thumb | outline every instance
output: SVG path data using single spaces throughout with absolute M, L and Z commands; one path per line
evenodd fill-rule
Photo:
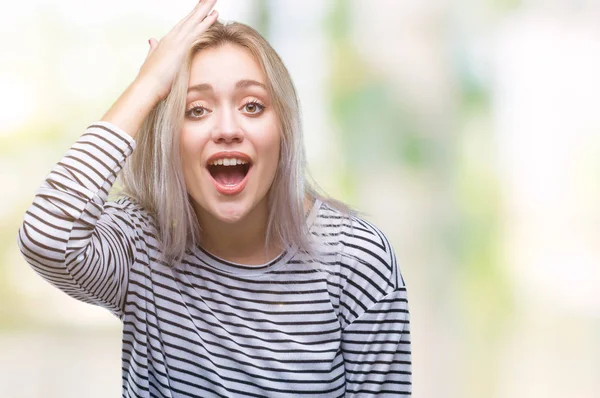
M 148 41 L 149 45 L 149 48 L 147 56 L 149 56 L 154 50 L 158 44 L 158 41 L 154 38 L 150 38 Z

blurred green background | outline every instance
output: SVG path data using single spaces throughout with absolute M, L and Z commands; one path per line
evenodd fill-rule
M 451 1 L 383 0 L 219 0 L 221 19 L 242 21 L 262 31 L 289 68 L 300 95 L 311 174 L 324 190 L 361 210 L 388 235 L 394 246 L 408 287 L 412 320 L 415 397 L 555 397 L 592 398 L 600 395 L 600 73 L 600 2 L 589 0 L 520 1 L 516 0 Z M 195 4 L 191 0 L 141 0 L 90 2 L 32 0 L 3 6 L 0 15 L 0 182 L 4 188 L 0 196 L 0 396 L 5 397 L 104 397 L 120 395 L 120 323 L 105 310 L 77 302 L 43 282 L 21 258 L 16 243 L 17 229 L 38 185 L 88 124 L 98 119 L 134 77 L 145 56 L 148 37 L 161 37 Z

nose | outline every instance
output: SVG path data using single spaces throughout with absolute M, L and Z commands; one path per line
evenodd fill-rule
M 230 143 L 243 141 L 243 131 L 236 119 L 237 116 L 235 110 L 224 106 L 216 115 L 216 124 L 212 131 L 212 141 L 219 143 Z

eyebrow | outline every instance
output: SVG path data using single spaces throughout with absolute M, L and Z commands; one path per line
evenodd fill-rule
M 241 89 L 256 86 L 263 88 L 264 90 L 268 90 L 267 89 L 266 85 L 260 82 L 254 80 L 248 79 L 244 79 L 246 80 L 241 80 L 236 83 L 235 89 Z M 213 89 L 211 85 L 206 83 L 201 83 L 203 84 L 199 84 L 192 86 L 190 86 L 187 91 L 189 93 L 192 91 L 202 92 L 203 91 L 212 91 Z

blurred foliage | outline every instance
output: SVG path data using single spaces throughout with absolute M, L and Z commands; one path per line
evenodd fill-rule
M 326 29 L 332 43 L 330 82 L 329 92 L 333 117 L 339 128 L 341 136 L 338 141 L 341 146 L 345 164 L 343 178 L 346 197 L 352 199 L 355 193 L 356 176 L 366 169 L 381 167 L 400 160 L 405 167 L 420 169 L 426 167 L 431 160 L 429 149 L 432 143 L 427 141 L 424 134 L 420 131 L 408 104 L 402 102 L 398 95 L 392 91 L 386 79 L 374 72 L 360 56 L 351 38 L 349 14 L 352 6 L 351 2 L 336 0 L 326 21 Z

